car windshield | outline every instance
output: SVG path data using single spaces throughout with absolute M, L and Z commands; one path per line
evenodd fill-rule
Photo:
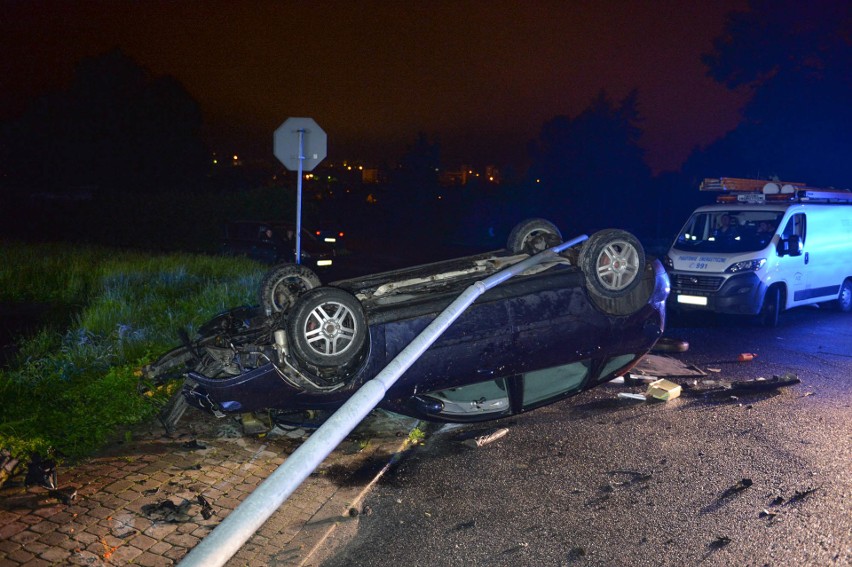
M 731 253 L 757 251 L 765 248 L 769 245 L 783 214 L 777 211 L 757 210 L 706 211 L 694 213 L 676 239 L 674 247 L 683 250 L 692 250 L 716 253 Z

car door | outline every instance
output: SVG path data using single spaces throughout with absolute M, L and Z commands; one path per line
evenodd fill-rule
M 574 270 L 565 270 L 560 273 L 534 276 L 517 284 L 526 287 L 525 292 L 517 294 L 508 301 L 515 333 L 513 344 L 515 352 L 513 371 L 519 373 L 554 367 L 571 361 L 592 357 L 598 350 L 602 340 L 610 333 L 607 319 L 591 305 L 585 291 L 583 275 Z
M 389 395 L 406 391 L 423 392 L 438 390 L 486 381 L 506 374 L 506 367 L 512 360 L 512 327 L 506 302 L 499 292 L 485 295 L 467 309 L 405 373 Z M 425 315 L 402 320 L 386 325 L 385 332 L 386 357 L 389 361 L 414 339 L 435 317 L 442 308 L 437 307 Z

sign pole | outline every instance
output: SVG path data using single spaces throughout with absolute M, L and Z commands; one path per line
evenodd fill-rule
M 327 155 L 327 135 L 322 129 L 312 118 L 302 117 L 291 117 L 284 121 L 275 131 L 273 138 L 273 153 L 288 171 L 297 171 L 297 191 L 295 253 L 295 264 L 301 264 L 301 242 L 302 194 L 304 171 L 312 171 Z
M 296 233 L 295 263 L 300 265 L 301 253 L 301 233 L 302 199 L 303 165 L 305 157 L 304 154 L 304 138 L 305 128 L 298 129 L 299 137 L 298 172 L 297 191 Z

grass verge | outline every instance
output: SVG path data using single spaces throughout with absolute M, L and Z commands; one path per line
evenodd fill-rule
M 214 315 L 235 306 L 256 303 L 256 291 L 265 266 L 243 259 L 181 254 L 157 255 L 98 247 L 76 247 L 54 244 L 34 245 L 5 242 L 0 247 L 0 301 L 12 303 L 47 302 L 69 307 L 72 317 L 65 325 L 51 324 L 26 337 L 18 337 L 14 359 L 0 373 L 0 450 L 23 463 L 35 454 L 74 458 L 85 457 L 98 449 L 123 426 L 138 423 L 156 411 L 159 400 L 137 394 L 138 369 L 178 343 L 178 331 L 185 328 L 191 337 L 197 328 Z

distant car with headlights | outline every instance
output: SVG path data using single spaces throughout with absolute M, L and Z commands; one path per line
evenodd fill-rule
M 702 191 L 717 191 L 716 204 L 702 206 L 694 211 L 681 230 L 664 260 L 672 281 L 671 304 L 680 311 L 699 310 L 730 314 L 758 315 L 764 324 L 774 327 L 782 310 L 809 304 L 827 304 L 845 312 L 852 310 L 852 192 L 845 190 L 811 188 L 804 184 L 733 178 L 705 179 Z
M 220 251 L 226 255 L 242 255 L 269 264 L 295 261 L 296 227 L 294 223 L 267 221 L 234 221 L 226 224 Z M 335 251 L 332 246 L 317 239 L 315 235 L 303 227 L 301 233 L 301 263 L 315 269 L 327 268 L 333 264 Z
M 532 268 L 483 293 L 396 382 L 379 405 L 388 410 L 427 420 L 461 422 L 494 419 L 531 410 L 589 389 L 629 370 L 655 343 L 664 330 L 668 277 L 658 260 L 647 261 L 642 246 L 632 234 L 611 228 L 594 234 L 583 243 L 565 250 L 552 261 Z M 262 281 L 259 306 L 237 308 L 220 315 L 203 326 L 195 339 L 170 352 L 144 370 L 145 379 L 157 383 L 175 375 L 185 380 L 180 401 L 220 416 L 265 410 L 283 413 L 305 410 L 333 410 L 343 404 L 361 385 L 375 376 L 468 286 L 563 241 L 558 228 L 543 219 L 529 219 L 514 228 L 503 250 L 319 285 L 319 278 L 304 266 L 285 264 L 274 267 Z

